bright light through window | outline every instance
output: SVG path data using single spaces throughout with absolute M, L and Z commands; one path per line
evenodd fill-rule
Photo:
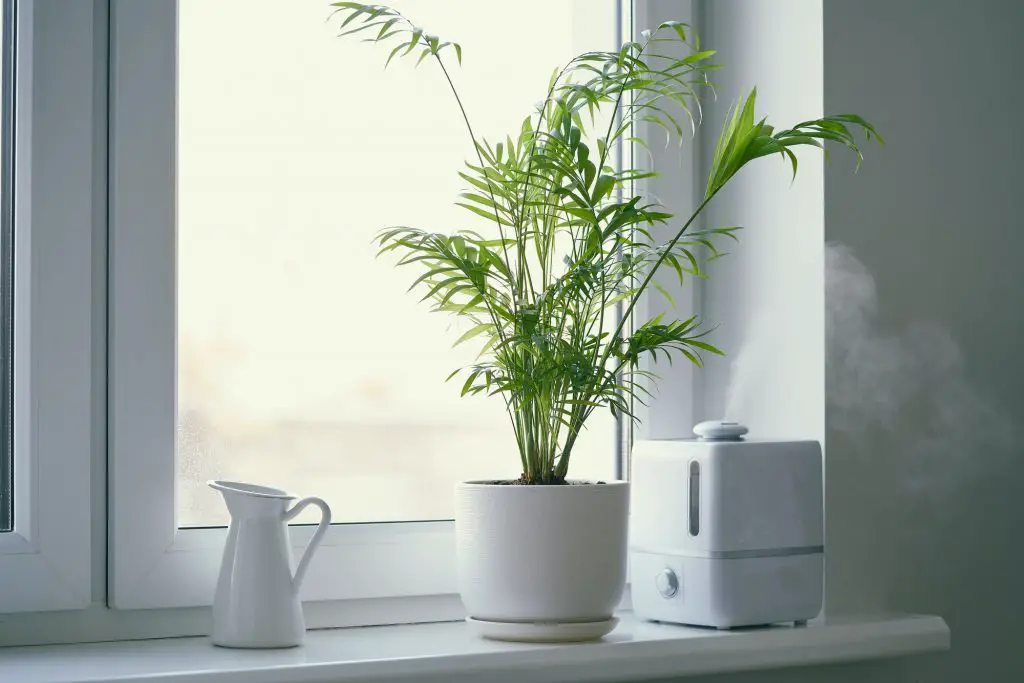
M 178 208 L 178 502 L 180 526 L 222 525 L 228 517 L 218 496 L 204 486 L 209 478 L 229 478 L 268 484 L 329 500 L 337 521 L 362 522 L 451 518 L 453 484 L 463 479 L 518 477 L 518 459 L 509 422 L 499 398 L 459 398 L 459 383 L 443 381 L 454 368 L 473 362 L 478 346 L 450 347 L 458 335 L 453 319 L 430 313 L 406 290 L 415 274 L 393 268 L 393 258 L 375 259 L 372 238 L 382 226 L 407 225 L 442 231 L 487 227 L 453 203 L 463 184 L 456 173 L 473 151 L 453 100 L 435 64 L 394 63 L 383 72 L 387 49 L 336 37 L 338 24 L 324 0 L 181 0 L 179 29 Z M 393 3 L 427 30 L 464 45 L 464 66 L 451 68 L 478 133 L 493 140 L 514 132 L 544 94 L 552 70 L 583 50 L 607 49 L 616 43 L 614 1 L 520 0 L 513 3 L 421 0 Z M 616 453 L 614 420 L 605 411 L 592 418 L 573 455 L 573 477 L 613 478 Z

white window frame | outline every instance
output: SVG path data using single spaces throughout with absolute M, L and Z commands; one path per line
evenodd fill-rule
M 0 535 L 0 587 L 0 612 L 69 610 L 87 607 L 91 598 L 91 449 L 93 442 L 93 329 L 94 249 L 92 240 L 94 139 L 93 118 L 94 77 L 91 27 L 82 26 L 61 36 L 39 28 L 44 21 L 49 28 L 74 19 L 74 11 L 59 18 L 60 9 L 49 6 L 41 11 L 32 0 L 20 0 L 17 10 L 15 182 L 15 292 L 14 531 Z

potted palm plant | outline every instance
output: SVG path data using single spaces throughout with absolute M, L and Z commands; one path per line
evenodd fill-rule
M 476 153 L 460 174 L 467 186 L 458 204 L 479 217 L 487 229 L 444 233 L 403 226 L 384 229 L 379 236 L 380 254 L 398 254 L 398 264 L 418 271 L 413 282 L 435 311 L 462 317 L 470 325 L 456 343 L 480 343 L 479 362 L 455 371 L 463 395 L 484 393 L 504 402 L 520 459 L 503 479 L 463 482 L 456 490 L 456 530 L 460 592 L 471 619 L 493 636 L 532 639 L 600 637 L 614 625 L 613 611 L 622 595 L 626 571 L 628 483 L 580 481 L 569 478 L 574 445 L 595 409 L 607 409 L 626 419 L 634 419 L 634 402 L 643 400 L 654 377 L 638 365 L 646 356 L 656 361 L 678 355 L 699 366 L 705 353 L 722 353 L 708 342 L 697 318 L 636 320 L 631 317 L 660 267 L 670 267 L 680 278 L 702 274 L 702 258 L 717 254 L 717 240 L 734 237 L 734 228 L 693 230 L 700 213 L 744 165 L 762 156 L 781 155 L 797 169 L 794 147 L 836 142 L 861 155 L 851 129 L 860 128 L 870 139 L 875 130 L 858 115 L 830 116 L 779 130 L 755 116 L 755 91 L 734 108 L 721 131 L 703 199 L 683 221 L 634 190 L 636 181 L 656 175 L 642 168 L 615 168 L 609 156 L 618 143 L 645 145 L 634 124 L 643 122 L 681 140 L 685 129 L 699 123 L 699 102 L 714 51 L 697 49 L 687 25 L 670 21 L 613 51 L 584 53 L 571 60 L 550 81 L 544 98 L 514 135 L 494 144 L 476 136 L 449 69 L 463 59 L 461 46 L 428 33 L 391 7 L 336 1 L 342 35 L 353 35 L 390 47 L 387 62 L 404 57 L 430 61 L 443 71 Z M 673 226 L 671 240 L 655 240 L 650 227 L 661 224 Z M 614 313 L 620 301 L 625 315 Z

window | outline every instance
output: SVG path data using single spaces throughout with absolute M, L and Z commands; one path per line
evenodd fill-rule
M 405 292 L 410 276 L 375 258 L 372 237 L 382 227 L 401 223 L 441 229 L 478 225 L 452 202 L 463 185 L 456 172 L 472 150 L 452 99 L 430 64 L 392 63 L 385 74 L 381 50 L 338 38 L 324 0 L 289 1 L 287 13 L 276 0 L 168 1 L 147 3 L 115 2 L 112 6 L 110 369 L 112 528 L 110 590 L 115 607 L 130 608 L 210 604 L 227 514 L 207 479 L 228 478 L 269 484 L 328 499 L 336 520 L 303 586 L 305 599 L 365 599 L 454 593 L 452 491 L 458 480 L 519 474 L 505 415 L 495 400 L 462 398 L 443 378 L 475 357 L 469 345 L 451 350 L 453 321 L 429 312 Z M 460 4 L 408 0 L 394 4 L 437 33 L 459 37 L 466 63 L 455 71 L 476 124 L 486 138 L 514 131 L 542 95 L 551 70 L 579 52 L 617 45 L 616 2 L 496 3 L 470 13 Z M 614 478 L 618 460 L 616 424 L 604 414 L 592 422 L 573 464 L 577 477 Z M 299 526 L 291 534 L 299 548 L 313 529 Z M 524 34 L 537 43 L 527 54 L 515 47 Z
M 204 606 L 210 604 L 225 536 L 223 507 L 204 480 L 219 476 L 259 481 L 330 499 L 336 519 L 303 584 L 303 600 L 323 601 L 308 612 L 310 626 L 401 622 L 462 616 L 455 590 L 451 489 L 457 479 L 502 475 L 516 460 L 498 451 L 509 435 L 493 404 L 462 399 L 442 379 L 459 362 L 448 320 L 430 315 L 404 292 L 409 276 L 374 258 L 369 241 L 377 228 L 397 221 L 444 228 L 469 218 L 450 208 L 460 183 L 455 173 L 468 151 L 455 109 L 428 65 L 395 64 L 384 74 L 381 50 L 335 39 L 326 0 L 93 0 L 2 0 L 2 160 L 0 167 L 0 352 L 0 612 L 86 611 L 0 619 L 0 642 L 23 622 L 66 640 L 201 632 L 208 620 L 203 610 L 169 610 L 156 615 L 124 613 L 121 609 Z M 530 110 L 553 67 L 581 50 L 616 46 L 633 4 L 624 0 L 482 2 L 394 1 L 418 20 L 463 42 L 467 65 L 454 73 L 485 137 L 506 132 Z M 706 407 L 692 367 L 658 368 L 664 380 L 637 436 L 682 437 Z M 668 205 L 694 206 L 701 159 L 652 146 L 650 162 L 666 173 L 643 189 Z M 573 464 L 578 476 L 607 478 L 617 474 L 616 424 L 595 420 Z M 691 4 L 636 3 L 640 28 L 665 19 L 692 19 Z M 298 549 L 313 531 L 301 518 L 290 535 Z M 637 309 L 650 318 L 667 305 L 656 295 Z M 686 290 L 681 309 L 701 303 L 698 291 Z M 531 40 L 531 63 L 523 63 L 522 41 Z

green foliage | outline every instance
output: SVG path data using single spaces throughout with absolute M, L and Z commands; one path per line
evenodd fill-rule
M 476 364 L 454 371 L 449 379 L 461 376 L 463 394 L 499 395 L 504 401 L 518 446 L 525 483 L 563 484 L 576 441 L 593 410 L 607 406 L 616 415 L 634 419 L 634 405 L 650 395 L 644 383 L 656 377 L 640 367 L 643 359 L 671 361 L 676 354 L 700 367 L 703 354 L 722 354 L 707 341 L 696 316 L 682 321 L 629 321 L 637 303 L 663 265 L 673 269 L 681 285 L 687 277 L 706 277 L 701 263 L 720 255 L 720 240 L 736 238 L 737 227 L 690 230 L 701 211 L 741 168 L 754 159 L 778 153 L 798 169 L 793 148 L 836 141 L 862 158 L 850 127 L 878 137 L 873 127 L 856 115 L 828 116 L 778 132 L 763 119 L 754 121 L 755 91 L 731 113 L 719 139 L 704 198 L 688 218 L 680 222 L 660 205 L 633 194 L 634 182 L 657 175 L 641 168 L 616 168 L 608 157 L 618 144 L 648 145 L 633 133 L 637 124 L 647 124 L 680 141 L 700 123 L 700 94 L 707 89 L 713 51 L 700 49 L 687 24 L 668 22 L 613 51 L 581 53 L 553 75 L 543 102 L 524 120 L 517 134 L 495 144 L 476 137 L 443 58 L 452 52 L 461 64 L 462 47 L 432 36 L 389 7 L 337 1 L 343 35 L 357 35 L 390 48 L 385 67 L 395 58 L 432 59 L 443 72 L 458 104 L 477 155 L 459 175 L 467 184 L 458 204 L 493 227 L 490 235 L 468 231 L 446 234 L 402 226 L 379 233 L 380 254 L 397 252 L 399 264 L 419 271 L 412 284 L 435 311 L 459 315 L 471 324 L 455 344 L 476 342 L 482 346 Z M 662 243 L 653 236 L 653 226 L 670 226 L 673 238 Z M 620 302 L 625 315 L 615 317 Z

